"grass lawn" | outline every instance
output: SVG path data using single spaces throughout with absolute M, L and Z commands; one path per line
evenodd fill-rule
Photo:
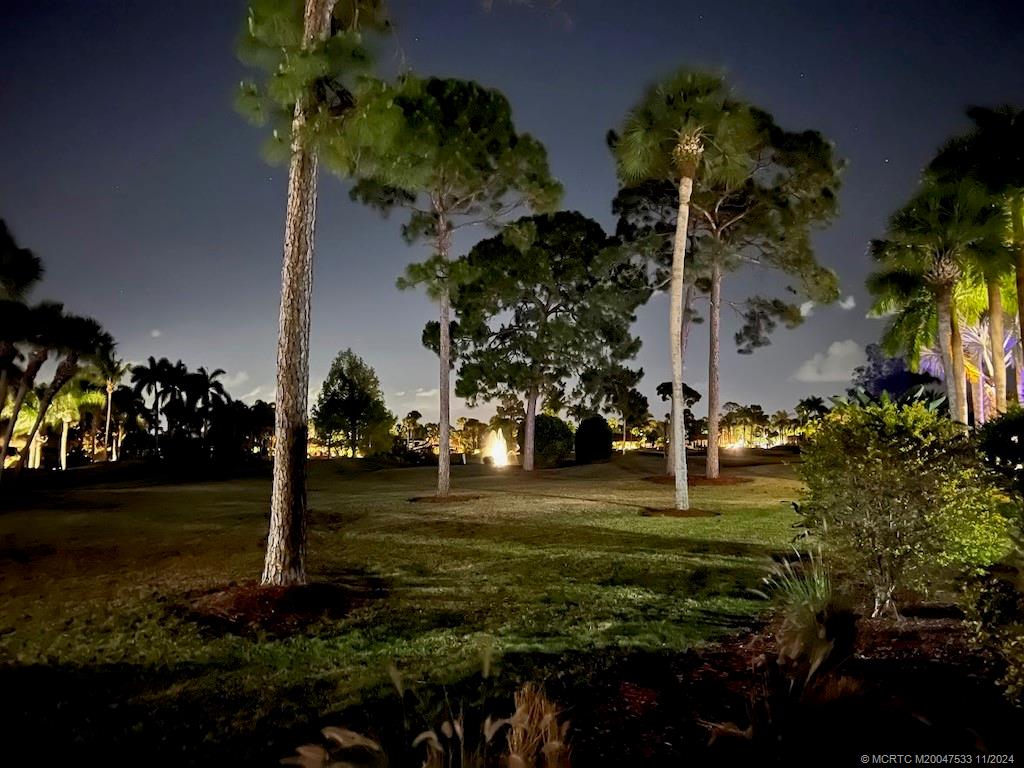
M 386 669 L 392 662 L 415 687 L 438 690 L 479 679 L 482 656 L 492 648 L 497 680 L 511 687 L 522 676 L 543 680 L 567 669 L 568 659 L 647 651 L 681 651 L 747 625 L 766 604 L 749 593 L 793 536 L 791 502 L 800 487 L 790 466 L 773 465 L 726 470 L 754 478 L 749 483 L 691 488 L 692 505 L 721 514 L 696 518 L 643 517 L 642 508 L 671 506 L 672 488 L 643 480 L 662 467 L 657 457 L 632 456 L 607 464 L 537 472 L 536 476 L 479 466 L 453 467 L 453 488 L 482 498 L 461 504 L 415 504 L 407 499 L 431 493 L 435 469 L 365 470 L 329 461 L 310 465 L 310 580 L 338 585 L 364 597 L 355 608 L 339 619 L 317 621 L 289 636 L 223 631 L 193 620 L 188 602 L 203 592 L 259 577 L 262 565 L 269 480 L 101 487 L 36 494 L 27 505 L 0 513 L 0 681 L 6 693 L 1 713 L 15 744 L 36 741 L 114 755 L 135 749 L 151 763 L 257 755 L 269 765 L 328 722 L 348 724 L 375 701 L 397 700 Z

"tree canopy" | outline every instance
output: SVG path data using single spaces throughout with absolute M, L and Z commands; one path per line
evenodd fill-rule
M 386 436 L 395 422 L 395 417 L 386 408 L 378 379 L 374 370 L 349 348 L 338 353 L 323 384 L 312 414 L 312 419 L 318 438 L 330 448 L 336 442 L 340 442 L 353 457 L 359 452 L 366 454 L 382 450 L 389 450 L 391 446 L 385 446 Z

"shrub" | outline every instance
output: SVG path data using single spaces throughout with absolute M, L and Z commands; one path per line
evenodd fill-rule
M 808 490 L 800 510 L 806 526 L 820 539 L 825 555 L 850 574 L 859 574 L 871 591 L 875 617 L 886 610 L 895 611 L 894 594 L 901 587 L 926 586 L 937 573 L 936 566 L 957 566 L 975 570 L 997 561 L 1008 549 L 1009 520 L 1005 516 L 1007 499 L 999 492 L 966 431 L 921 402 L 899 404 L 884 398 L 874 403 L 838 403 L 834 410 L 810 428 L 801 471 Z
M 605 418 L 599 415 L 594 415 L 582 420 L 575 434 L 575 455 L 577 463 L 582 464 L 609 460 L 612 454 L 613 436 L 611 428 Z
M 569 458 L 573 449 L 573 432 L 567 423 L 558 417 L 539 413 L 536 417 L 535 426 L 535 464 L 539 467 L 552 467 Z M 522 455 L 524 449 L 525 429 L 520 427 L 518 437 L 519 454 Z
M 773 574 L 764 580 L 767 587 L 782 603 L 782 619 L 777 631 L 779 649 L 778 664 L 789 672 L 790 676 L 804 684 L 830 659 L 842 660 L 852 654 L 856 628 L 856 616 L 839 604 L 834 589 L 831 570 L 819 554 L 816 558 L 812 551 L 805 556 L 798 552 L 796 561 L 786 560 L 776 565 Z
M 1006 413 L 986 423 L 979 431 L 979 446 L 986 465 L 1004 479 L 1008 487 L 1018 493 L 1024 493 L 1024 408 L 1014 407 Z

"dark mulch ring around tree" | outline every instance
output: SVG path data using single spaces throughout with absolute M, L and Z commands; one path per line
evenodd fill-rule
M 646 507 L 639 512 L 641 517 L 676 517 L 680 518 L 713 517 L 720 516 L 721 513 L 713 511 L 693 508 L 682 510 L 674 508 L 660 508 Z
M 479 494 L 454 494 L 456 495 L 440 496 L 435 495 L 427 496 L 421 496 L 409 498 L 408 501 L 412 503 L 432 503 L 436 504 L 455 503 L 462 503 L 481 499 L 483 496 Z
M 310 625 L 322 620 L 336 620 L 344 617 L 354 609 L 386 595 L 388 590 L 381 579 L 367 578 L 355 583 L 316 583 L 287 587 L 263 586 L 254 581 L 232 584 L 225 588 L 187 596 L 183 615 L 208 630 L 217 633 L 291 635 L 304 632 Z
M 690 474 L 687 478 L 687 484 L 693 486 L 703 486 L 708 485 L 712 486 L 729 485 L 734 485 L 753 482 L 753 478 L 730 475 L 709 479 L 702 475 L 696 475 Z M 675 485 L 675 477 L 671 475 L 652 475 L 642 478 L 646 481 L 661 485 Z

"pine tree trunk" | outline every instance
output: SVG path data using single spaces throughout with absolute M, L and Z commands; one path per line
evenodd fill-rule
M 303 584 L 306 580 L 306 491 L 308 367 L 317 173 L 317 155 L 303 144 L 302 134 L 307 118 L 308 103 L 301 97 L 296 104 L 291 131 L 292 137 L 284 244 L 277 358 L 277 382 L 275 412 L 275 442 L 271 514 L 262 584 L 280 586 Z M 334 0 L 306 0 L 304 19 L 304 40 L 307 45 L 328 36 Z
M 536 443 L 536 413 L 539 394 L 535 388 L 531 388 L 527 393 L 524 427 L 523 452 L 522 467 L 523 471 L 533 471 L 535 467 Z
M 957 389 L 958 421 L 963 424 L 968 424 L 968 412 L 967 391 L 966 368 L 964 358 L 962 337 L 959 330 L 959 325 L 955 306 L 951 302 L 951 316 L 950 320 L 951 332 L 952 355 L 953 371 Z
M 68 420 L 64 419 L 62 422 L 62 429 L 60 443 L 60 467 L 63 472 L 67 469 L 67 448 L 70 423 Z
M 441 296 L 440 317 L 440 378 L 440 393 L 438 479 L 437 496 L 444 497 L 449 496 L 450 486 L 450 343 L 450 297 L 446 286 Z
M 709 312 L 709 327 L 708 420 L 708 434 L 705 476 L 710 479 L 718 478 L 720 473 L 719 456 L 720 363 L 720 322 L 722 274 L 720 265 L 716 257 L 712 265 L 711 288 Z
M 692 176 L 682 175 L 679 184 L 679 204 L 673 250 L 670 296 L 670 350 L 672 365 L 672 419 L 673 427 L 675 492 L 674 497 L 675 508 L 679 510 L 689 510 L 689 504 L 684 417 L 685 403 L 683 384 L 683 373 L 684 367 L 682 329 L 686 246 L 688 223 L 689 205 L 693 184 Z
M 1000 287 L 997 278 L 989 278 L 987 282 L 989 310 L 989 325 L 993 383 L 995 391 L 995 411 L 1000 414 L 1005 412 L 1007 407 L 1007 384 L 1004 345 L 1005 330 Z
M 950 419 L 957 421 L 960 412 L 958 402 L 958 391 L 954 369 L 952 347 L 951 304 L 950 289 L 944 288 L 939 291 L 936 296 L 936 304 L 939 344 L 943 367 L 944 381 L 949 407 Z

